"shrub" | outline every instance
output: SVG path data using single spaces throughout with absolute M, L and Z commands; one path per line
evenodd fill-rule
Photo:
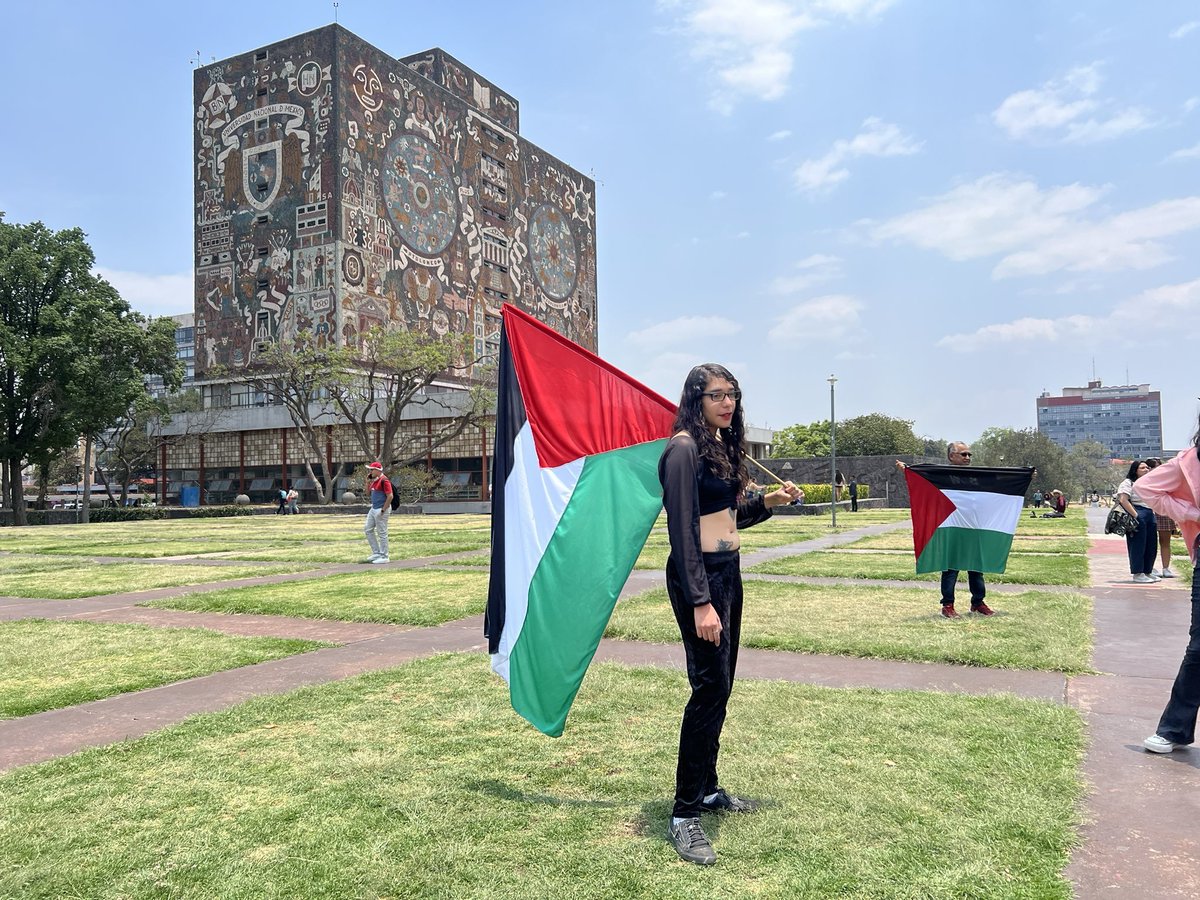
M 254 515 L 255 511 L 250 506 L 226 505 L 219 506 L 206 506 L 194 508 L 188 511 L 187 518 L 211 518 L 245 516 Z
M 160 507 L 104 507 L 99 509 L 94 508 L 89 513 L 89 520 L 96 523 L 111 522 L 121 522 L 163 519 L 167 517 L 166 510 Z
M 829 503 L 831 495 L 831 484 L 802 484 L 798 485 L 804 493 L 804 504 Z M 869 498 L 869 486 L 864 484 L 858 484 L 858 499 L 865 499 Z M 839 500 L 844 502 L 849 500 L 849 492 L 847 486 L 841 489 Z M 769 493 L 781 486 L 777 483 L 763 487 L 764 493 Z

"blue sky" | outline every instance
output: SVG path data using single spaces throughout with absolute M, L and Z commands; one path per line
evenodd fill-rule
M 614 0 L 602 4 L 446 2 L 428 4 L 342 0 L 336 13 L 341 24 L 396 57 L 439 45 L 519 99 L 523 135 L 597 180 L 600 354 L 673 399 L 695 362 L 722 361 L 742 380 L 750 421 L 776 428 L 829 416 L 828 375 L 836 373 L 838 418 L 878 411 L 914 420 L 918 434 L 972 440 L 987 426 L 1034 426 L 1036 395 L 1099 377 L 1107 384 L 1148 382 L 1163 393 L 1165 443 L 1180 448 L 1195 428 L 1199 384 L 1187 359 L 1200 334 L 1200 11 L 1195 3 L 1062 2 L 936 3 L 929 0 Z M 192 61 L 224 58 L 332 21 L 332 2 L 260 0 L 250 6 L 48 2 L 6 9 L 7 46 L 1 59 L 0 207 L 10 221 L 84 227 L 103 270 L 137 309 L 156 314 L 190 310 L 192 250 Z

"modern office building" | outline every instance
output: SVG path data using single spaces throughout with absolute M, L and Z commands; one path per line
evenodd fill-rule
M 175 331 L 176 359 L 184 366 L 184 377 L 181 388 L 185 390 L 193 387 L 195 376 L 195 363 L 194 313 L 184 313 L 169 317 L 175 321 Z M 153 397 L 163 397 L 166 392 L 162 378 L 158 376 L 150 376 L 147 380 L 147 388 Z
M 405 329 L 434 335 L 469 334 L 478 368 L 496 361 L 501 304 L 515 304 L 592 351 L 597 333 L 595 182 L 520 136 L 517 99 L 438 48 L 397 59 L 335 24 L 196 69 L 194 84 L 195 271 L 194 360 L 196 382 L 207 410 L 227 410 L 204 438 L 185 436 L 164 455 L 163 500 L 172 502 L 179 487 L 199 484 L 203 501 L 224 502 L 243 491 L 256 501 L 298 480 L 304 451 L 282 407 L 271 407 L 239 377 L 265 352 L 310 333 L 320 345 L 355 346 L 372 327 Z M 487 427 L 429 451 L 426 464 L 479 498 L 486 498 Z M 360 463 L 361 450 L 333 423 L 324 457 L 313 464 Z M 475 368 L 436 387 L 453 391 L 481 370 Z M 416 436 L 431 429 L 418 414 L 407 425 Z
M 1159 391 L 1151 391 L 1149 384 L 1104 387 L 1099 380 L 1089 382 L 1086 387 L 1064 388 L 1061 396 L 1055 397 L 1044 391 L 1036 400 L 1038 430 L 1064 449 L 1069 449 L 1082 440 L 1094 440 L 1104 445 L 1113 459 L 1133 459 L 1162 455 L 1161 397 Z

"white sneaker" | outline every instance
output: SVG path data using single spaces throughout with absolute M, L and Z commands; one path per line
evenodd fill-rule
M 1183 747 L 1185 745 L 1173 743 L 1157 734 L 1153 734 L 1143 741 L 1143 745 L 1147 750 L 1157 753 L 1168 753 Z
M 368 558 L 363 561 L 365 563 L 374 563 L 380 558 L 380 554 L 376 553 L 372 553 Z
M 1168 567 L 1164 567 L 1161 571 L 1160 578 L 1172 578 L 1177 577 L 1175 573 Z
M 390 562 L 389 557 L 385 556 L 379 556 L 372 560 L 371 559 L 372 564 L 386 564 Z
M 1154 583 L 1156 579 L 1143 573 L 1136 573 L 1132 578 L 1133 583 L 1146 584 Z

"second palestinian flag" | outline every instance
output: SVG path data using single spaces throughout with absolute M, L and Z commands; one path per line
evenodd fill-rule
M 1024 501 L 1034 470 L 1029 467 L 977 467 L 921 464 L 904 468 L 909 492 L 917 573 L 928 573 L 952 570 L 1003 573 Z
M 623 586 L 663 505 L 656 467 L 674 422 L 674 405 L 514 306 L 503 306 L 493 473 L 491 574 L 485 627 L 493 669 L 508 681 L 513 708 L 545 734 L 560 736 L 568 713 Z

